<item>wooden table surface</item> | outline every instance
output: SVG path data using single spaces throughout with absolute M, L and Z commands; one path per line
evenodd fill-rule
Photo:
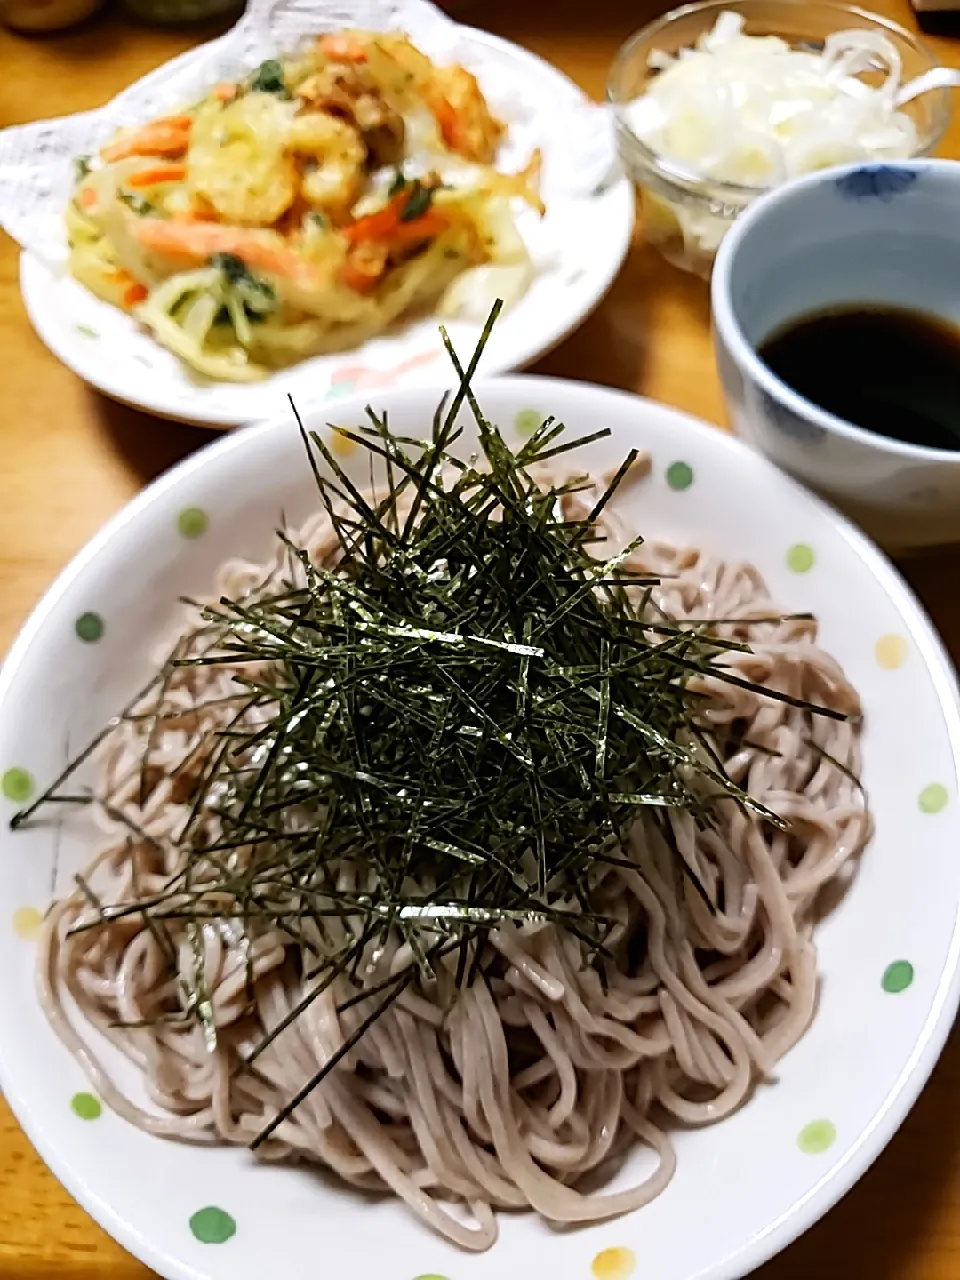
M 86 387 L 43 348 L 29 326 L 17 288 L 17 250 L 0 235 L 0 654 L 54 576 L 97 528 L 148 481 L 210 439 L 205 431 L 156 420 L 116 405 Z M 823 1222 L 758 1274 L 771 1280 L 960 1280 L 960 1037 L 954 1035 L 936 1074 L 900 1133 L 866 1177 Z M 538 366 L 539 371 L 631 389 L 719 423 L 724 414 L 710 346 L 707 286 L 665 265 L 638 240 L 610 296 L 574 336 Z M 78 31 L 38 41 L 0 31 L 0 126 L 91 108 L 171 56 L 214 33 L 211 29 L 167 31 L 143 28 L 114 16 L 102 16 Z M 0 1099 L 0 1280 L 130 1280 L 150 1274 L 97 1227 L 46 1171 Z M 666 4 L 643 0 L 483 0 L 468 14 L 474 22 L 532 49 L 563 69 L 593 96 L 601 96 L 606 70 L 620 41 Z M 960 655 L 960 594 L 956 589 L 960 550 L 927 555 L 903 566 L 957 659 Z M 913 22 L 905 0 L 874 0 L 875 7 L 908 24 Z M 943 61 L 960 67 L 960 41 L 932 41 Z M 960 158 L 960 112 L 942 153 Z

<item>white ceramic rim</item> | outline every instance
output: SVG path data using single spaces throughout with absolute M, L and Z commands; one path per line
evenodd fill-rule
M 942 1052 L 960 1005 L 960 904 L 958 900 L 946 962 L 916 1044 L 882 1108 L 842 1158 L 814 1187 L 738 1251 L 721 1258 L 705 1273 L 712 1280 L 740 1280 L 788 1246 L 827 1213 L 865 1173 L 895 1135 L 926 1084 Z M 0 705 L 6 697 L 28 649 L 34 644 L 71 584 L 99 554 L 102 548 L 141 516 L 159 498 L 229 452 L 246 449 L 253 455 L 260 440 L 280 424 L 279 417 L 214 440 L 148 485 L 99 530 L 54 581 L 23 626 L 0 669 Z M 804 493 L 822 520 L 851 547 L 879 583 L 909 627 L 918 652 L 940 698 L 955 765 L 960 766 L 960 689 L 951 659 L 919 600 L 888 558 L 848 520 L 765 459 L 777 475 L 777 482 Z M 66 1166 L 55 1143 L 46 1141 L 35 1126 L 20 1119 L 28 1109 L 14 1088 L 0 1051 L 0 1089 L 42 1160 L 81 1207 L 132 1255 L 169 1280 L 196 1280 L 196 1269 L 179 1264 L 167 1271 L 168 1260 Z M 568 387 L 635 402 L 643 398 L 615 389 L 553 377 L 517 375 L 476 381 L 475 389 L 480 400 L 488 383 L 516 393 L 518 401 L 547 402 Z M 657 405 L 658 411 L 682 428 L 721 430 L 668 406 Z M 756 452 L 734 436 L 722 433 L 726 448 L 757 460 Z M 423 393 L 423 387 L 395 387 L 381 393 L 385 400 Z M 364 394 L 338 400 L 338 415 L 367 402 Z
M 129 375 L 118 377 L 97 365 L 95 374 L 84 358 L 84 346 L 62 343 L 58 329 L 47 323 L 44 282 L 48 269 L 25 250 L 20 255 L 19 277 L 21 294 L 29 320 L 41 341 L 60 361 L 86 382 L 112 399 L 165 419 L 218 428 L 233 428 L 240 425 L 235 416 L 212 405 L 199 417 L 188 416 L 153 392 L 133 396 L 137 381 Z M 625 212 L 617 238 L 607 238 L 608 253 L 604 269 L 594 276 L 592 295 L 586 306 L 571 314 L 557 313 L 560 319 L 548 327 L 530 328 L 528 337 L 515 345 L 515 355 L 508 360 L 492 361 L 482 369 L 484 378 L 524 368 L 550 352 L 576 330 L 606 296 L 623 265 L 633 237 L 635 221 L 635 206 L 630 179 L 621 173 L 614 184 L 624 198 Z M 496 35 L 467 26 L 459 26 L 463 37 L 471 41 L 551 72 L 585 103 L 589 99 L 582 89 L 561 70 L 533 52 Z M 419 384 L 437 380 L 437 373 L 425 376 Z M 362 345 L 342 355 L 356 355 L 364 349 Z
M 821 408 L 796 392 L 774 375 L 745 336 L 732 302 L 731 279 L 744 238 L 772 212 L 813 188 L 834 183 L 846 176 L 867 168 L 886 167 L 856 163 L 816 171 L 794 180 L 764 195 L 735 220 L 721 242 L 715 261 L 711 284 L 711 307 L 714 325 L 736 364 L 776 402 L 781 404 L 799 418 L 811 422 L 825 431 L 852 441 L 875 452 L 911 461 L 956 463 L 956 452 L 911 444 L 869 432 Z M 891 167 L 921 174 L 930 172 L 955 176 L 960 198 L 960 165 L 953 160 L 920 159 L 892 162 Z

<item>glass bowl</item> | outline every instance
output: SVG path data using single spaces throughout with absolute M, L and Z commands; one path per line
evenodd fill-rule
M 712 29 L 724 11 L 742 15 L 745 35 L 775 35 L 804 51 L 819 50 L 830 33 L 850 29 L 865 29 L 883 34 L 899 52 L 903 82 L 940 64 L 930 51 L 909 32 L 892 21 L 853 6 L 810 0 L 708 0 L 674 9 L 632 36 L 617 53 L 607 83 L 607 99 L 614 109 L 619 150 L 624 167 L 638 189 L 647 239 L 674 264 L 708 277 L 719 242 L 737 216 L 769 188 L 694 178 L 654 151 L 630 129 L 624 109 L 645 92 L 659 72 L 648 63 L 651 53 L 675 54 L 694 45 L 700 37 Z M 944 89 L 922 95 L 901 109 L 913 119 L 919 140 L 913 156 L 927 155 L 937 147 L 949 122 L 952 106 L 950 91 Z

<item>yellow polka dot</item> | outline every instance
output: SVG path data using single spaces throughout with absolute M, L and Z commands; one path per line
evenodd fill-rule
M 591 1269 L 596 1280 L 627 1280 L 633 1274 L 636 1267 L 636 1257 L 633 1251 L 624 1247 L 613 1247 L 604 1250 L 597 1254 L 592 1263 Z
M 355 441 L 335 428 L 331 436 L 330 447 L 332 452 L 341 457 L 348 457 L 359 447 Z
M 20 938 L 28 941 L 36 938 L 42 925 L 43 916 L 36 908 L 27 906 L 19 908 L 13 912 L 12 923 L 14 931 Z
M 908 642 L 904 637 L 896 634 L 888 634 L 883 636 L 876 642 L 875 651 L 876 660 L 881 668 L 888 670 L 893 670 L 903 666 L 907 659 L 909 651 Z

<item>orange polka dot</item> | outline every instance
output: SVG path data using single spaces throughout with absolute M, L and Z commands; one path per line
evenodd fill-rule
M 876 660 L 881 669 L 892 670 L 902 667 L 906 661 L 909 653 L 909 646 L 907 640 L 903 636 L 895 634 L 888 634 L 883 636 L 876 642 L 875 649 Z
M 634 1273 L 636 1266 L 636 1256 L 632 1250 L 624 1247 L 613 1247 L 604 1250 L 597 1254 L 592 1263 L 591 1270 L 596 1280 L 627 1280 Z
M 13 931 L 22 939 L 28 941 L 36 938 L 42 926 L 43 918 L 41 912 L 34 907 L 26 906 L 14 911 L 12 919 Z

